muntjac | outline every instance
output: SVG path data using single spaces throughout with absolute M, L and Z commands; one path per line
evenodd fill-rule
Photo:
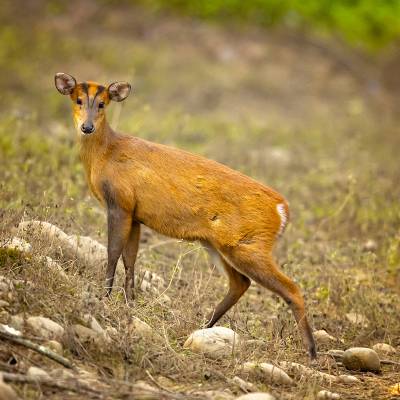
M 107 87 L 91 81 L 77 83 L 74 77 L 64 73 L 56 73 L 55 86 L 61 94 L 70 96 L 73 106 L 73 118 L 78 134 L 81 158 L 91 192 L 107 210 L 108 236 L 108 260 L 105 285 L 107 297 L 111 292 L 117 263 L 122 253 L 126 274 L 125 281 L 125 290 L 127 298 L 133 299 L 134 277 L 134 266 L 138 249 L 141 223 L 169 237 L 201 242 L 224 271 L 229 279 L 229 291 L 209 317 L 207 327 L 211 327 L 235 304 L 248 288 L 252 280 L 282 297 L 292 310 L 304 342 L 312 359 L 316 358 L 316 349 L 311 328 L 307 319 L 303 297 L 295 283 L 279 269 L 272 256 L 273 247 L 277 239 L 284 231 L 289 219 L 288 205 L 284 197 L 272 189 L 250 178 L 219 163 L 185 151 L 115 132 L 106 121 L 105 109 L 110 101 L 124 101 L 128 96 L 132 87 L 126 82 L 114 82 Z

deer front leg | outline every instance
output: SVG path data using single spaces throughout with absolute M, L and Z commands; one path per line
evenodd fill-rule
M 140 223 L 133 220 L 128 240 L 122 252 L 122 254 L 125 270 L 125 294 L 128 301 L 134 298 L 134 268 L 138 250 L 139 246 L 140 232 Z
M 106 273 L 105 290 L 106 288 L 106 296 L 109 297 L 111 293 L 117 264 L 122 252 L 128 241 L 132 224 L 132 218 L 131 214 L 121 208 L 117 204 L 113 203 L 108 205 L 107 212 L 108 234 L 108 263 Z

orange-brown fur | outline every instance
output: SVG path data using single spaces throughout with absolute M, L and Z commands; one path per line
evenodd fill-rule
M 140 234 L 140 223 L 175 239 L 199 240 L 214 250 L 219 256 L 230 283 L 230 290 L 211 316 L 209 326 L 212 326 L 233 304 L 235 304 L 248 287 L 252 279 L 284 298 L 291 307 L 303 337 L 313 358 L 316 353 L 312 334 L 306 318 L 304 302 L 298 287 L 281 271 L 270 256 L 282 222 L 276 205 L 283 204 L 288 218 L 288 204 L 278 192 L 226 166 L 179 149 L 124 135 L 112 131 L 105 118 L 104 109 L 94 115 L 92 111 L 85 110 L 75 103 L 78 97 L 88 96 L 91 98 L 97 93 L 99 85 L 93 82 L 86 82 L 86 91 L 82 90 L 82 84 L 76 86 L 70 96 L 74 102 L 74 121 L 78 127 L 91 111 L 97 131 L 90 136 L 79 135 L 80 155 L 86 171 L 87 180 L 94 195 L 109 211 L 109 265 L 107 274 L 111 288 L 115 265 L 121 251 L 127 272 L 126 291 L 133 289 L 133 269 Z M 108 104 L 110 100 L 106 89 L 97 96 L 97 100 Z

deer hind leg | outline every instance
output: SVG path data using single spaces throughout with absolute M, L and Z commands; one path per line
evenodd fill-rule
M 308 349 L 311 358 L 315 359 L 317 354 L 313 334 L 306 315 L 304 299 L 297 285 L 279 269 L 268 250 L 260 250 L 260 246 L 248 245 L 240 245 L 226 252 L 226 256 L 238 270 L 264 287 L 275 293 L 285 300 L 293 313 L 303 340 Z
M 232 306 L 236 304 L 239 299 L 243 295 L 250 285 L 250 279 L 234 269 L 221 257 L 215 249 L 208 245 L 206 245 L 207 250 L 211 257 L 212 262 L 221 270 L 222 269 L 228 277 L 229 281 L 229 289 L 223 300 L 219 303 L 213 312 L 207 318 L 208 322 L 206 328 L 212 327 Z
M 127 300 L 134 300 L 134 269 L 138 250 L 139 246 L 140 232 L 140 222 L 133 221 L 129 236 L 124 248 L 122 252 L 122 256 L 125 269 L 125 294 Z

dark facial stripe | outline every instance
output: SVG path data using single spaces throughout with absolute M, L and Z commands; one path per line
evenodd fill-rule
M 84 82 L 80 84 L 82 91 L 86 93 L 88 96 L 88 84 L 85 82 Z

